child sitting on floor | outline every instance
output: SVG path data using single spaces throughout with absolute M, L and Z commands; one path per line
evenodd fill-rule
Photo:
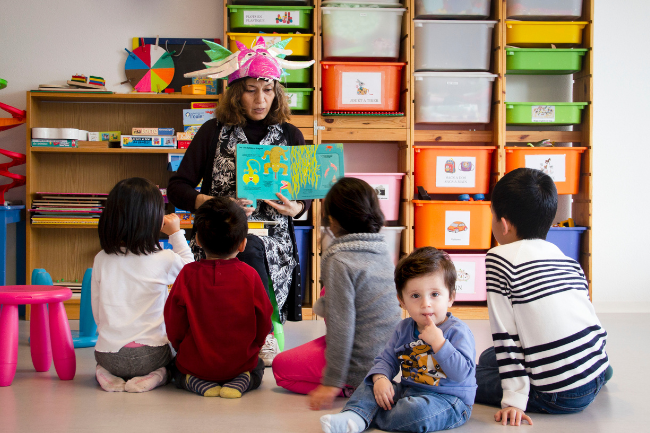
M 313 311 L 327 320 L 327 332 L 325 336 L 279 354 L 274 360 L 273 371 L 278 385 L 293 392 L 310 395 L 309 406 L 314 410 L 330 406 L 337 396 L 349 396 L 361 382 L 372 365 L 373 358 L 381 351 L 386 340 L 400 320 L 400 309 L 394 297 L 393 262 L 383 235 L 379 233 L 384 221 L 375 190 L 363 180 L 352 178 L 342 178 L 332 186 L 323 202 L 323 215 L 334 239 L 330 245 L 322 254 L 322 277 L 327 293 L 317 301 Z
M 163 311 L 168 292 L 168 285 L 172 284 L 185 264 L 193 261 L 193 255 L 180 228 L 180 219 L 174 214 L 164 216 L 164 201 L 159 189 L 151 182 L 142 178 L 130 178 L 119 182 L 111 191 L 99 221 L 98 231 L 102 250 L 95 256 L 92 273 L 91 294 L 93 315 L 98 327 L 98 339 L 95 350 L 96 368 L 96 379 L 105 391 L 145 392 L 167 383 L 169 376 L 166 367 L 172 359 L 163 318 Z M 162 250 L 158 241 L 161 230 L 168 236 L 174 250 Z
M 206 259 L 188 265 L 182 270 L 173 286 L 166 304 L 164 313 L 168 336 L 172 346 L 178 352 L 175 362 L 174 378 L 177 386 L 207 397 L 240 398 L 244 392 L 260 387 L 264 371 L 264 362 L 258 356 L 271 327 L 272 307 L 258 273 L 250 266 L 236 258 L 237 254 L 245 249 L 248 226 L 246 214 L 238 203 L 228 198 L 217 197 L 205 202 L 195 213 L 196 242 L 205 251 Z
M 374 366 L 352 396 L 340 414 L 321 416 L 321 425 L 325 433 L 358 433 L 372 426 L 388 431 L 422 432 L 449 429 L 463 425 L 470 418 L 476 390 L 475 373 L 475 344 L 473 336 L 467 325 L 446 310 L 453 305 L 455 294 L 456 272 L 454 265 L 447 254 L 432 247 L 425 247 L 416 250 L 399 262 L 395 271 L 395 280 L 399 304 L 408 311 L 410 318 L 402 320 L 386 345 L 384 351 L 375 358 Z M 402 376 L 400 384 L 392 381 L 401 368 Z
M 494 187 L 491 204 L 493 233 L 500 246 L 490 249 L 486 258 L 488 302 L 491 329 L 494 345 L 481 354 L 477 368 L 477 402 L 502 407 L 495 415 L 495 420 L 503 424 L 520 425 L 522 420 L 533 423 L 524 411 L 560 414 L 579 412 L 592 402 L 605 382 L 609 362 L 605 349 L 607 333 L 601 326 L 590 301 L 588 284 L 580 265 L 574 260 L 565 256 L 558 247 L 545 240 L 557 212 L 557 191 L 553 180 L 541 171 L 527 168 L 519 168 L 505 175 Z

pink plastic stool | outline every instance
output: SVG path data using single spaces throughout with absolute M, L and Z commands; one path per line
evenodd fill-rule
M 36 371 L 41 372 L 49 371 L 53 359 L 58 376 L 62 380 L 72 380 L 76 372 L 76 359 L 69 325 L 63 302 L 71 298 L 72 294 L 71 290 L 65 287 L 47 286 L 4 286 L 0 287 L 0 356 L 0 387 L 10 386 L 15 375 L 17 364 L 19 330 L 18 321 L 18 305 L 31 304 L 30 343 L 32 361 Z

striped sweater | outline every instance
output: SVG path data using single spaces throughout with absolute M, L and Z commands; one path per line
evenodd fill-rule
M 565 256 L 555 245 L 540 239 L 519 241 L 493 248 L 488 253 L 486 258 L 488 303 L 491 328 L 503 390 L 502 407 L 515 407 L 526 410 L 530 386 L 541 392 L 558 392 L 570 390 L 590 382 L 608 367 L 608 359 L 605 349 L 607 333 L 601 326 L 588 296 L 588 285 L 579 263 Z

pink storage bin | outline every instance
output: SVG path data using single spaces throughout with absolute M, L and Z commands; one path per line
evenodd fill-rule
M 485 262 L 486 254 L 448 254 L 454 263 L 457 272 L 456 293 L 456 301 L 483 301 L 487 300 L 486 285 L 486 271 Z
M 377 192 L 381 209 L 384 214 L 386 221 L 397 221 L 399 218 L 399 208 L 401 193 L 401 181 L 405 174 L 403 173 L 345 173 L 345 177 L 351 177 L 360 179 L 365 181 L 373 187 Z

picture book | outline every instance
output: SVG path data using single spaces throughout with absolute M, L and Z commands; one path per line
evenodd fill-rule
M 338 179 L 344 176 L 344 161 L 343 144 L 330 144 L 295 146 L 263 146 L 252 144 L 237 144 L 236 170 L 237 182 L 237 197 L 254 201 L 260 199 L 277 200 L 276 193 L 280 193 L 291 200 L 299 200 L 324 198 L 331 187 Z

